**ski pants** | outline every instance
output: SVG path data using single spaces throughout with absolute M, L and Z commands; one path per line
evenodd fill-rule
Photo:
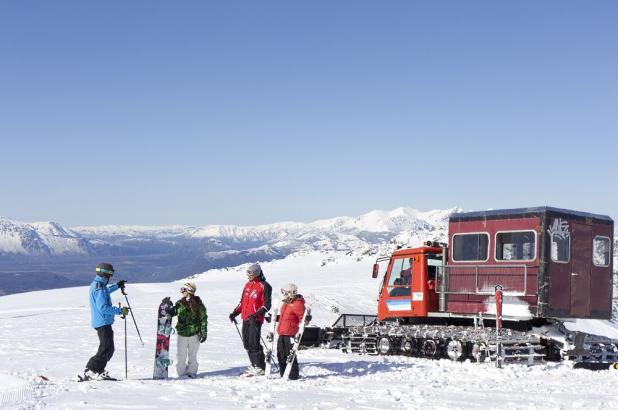
M 196 376 L 198 369 L 197 355 L 200 347 L 199 336 L 197 335 L 186 337 L 178 335 L 177 346 L 177 363 L 176 367 L 178 376 L 180 377 L 185 375 Z
M 243 321 L 242 330 L 243 347 L 247 350 L 251 365 L 258 368 L 265 369 L 265 357 L 262 346 L 260 343 L 261 331 L 262 324 L 252 317 Z
M 94 372 L 99 373 L 103 372 L 107 364 L 114 354 L 114 342 L 113 338 L 114 336 L 111 324 L 110 325 L 106 325 L 96 328 L 99 340 L 99 347 L 97 352 L 94 356 L 90 358 L 86 366 L 86 368 Z
M 279 336 L 277 346 L 277 355 L 278 359 L 280 376 L 283 376 L 287 365 L 287 360 L 290 353 L 292 349 L 294 338 L 293 336 Z M 291 365 L 292 366 L 289 377 L 292 380 L 297 380 L 299 377 L 299 368 L 298 363 L 296 355 Z

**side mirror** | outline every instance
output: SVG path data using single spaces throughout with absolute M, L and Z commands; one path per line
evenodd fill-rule
M 377 278 L 379 273 L 379 265 L 380 264 L 376 263 L 373 265 L 372 278 Z

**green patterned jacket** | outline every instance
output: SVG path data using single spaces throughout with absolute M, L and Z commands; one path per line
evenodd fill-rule
M 185 298 L 179 299 L 169 313 L 173 316 L 178 316 L 176 328 L 178 335 L 188 337 L 196 335 L 205 336 L 207 333 L 207 319 L 208 317 L 206 308 L 199 297 L 195 296 L 193 298 L 197 306 L 196 307 L 197 315 L 191 308 L 188 301 Z

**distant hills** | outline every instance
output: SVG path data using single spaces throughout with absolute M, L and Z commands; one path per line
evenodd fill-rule
M 0 217 L 0 294 L 31 290 L 80 285 L 89 282 L 97 262 L 104 260 L 112 263 L 117 267 L 118 275 L 133 281 L 169 281 L 214 268 L 233 266 L 252 261 L 264 261 L 282 258 L 292 253 L 316 251 L 327 253 L 344 252 L 350 255 L 370 255 L 391 250 L 394 244 L 416 245 L 425 240 L 446 240 L 448 215 L 459 209 L 422 211 L 404 207 L 388 211 L 373 211 L 357 217 L 339 217 L 307 223 L 287 222 L 255 226 L 216 225 L 198 227 L 182 226 L 124 226 L 64 227 L 54 222 L 24 223 Z

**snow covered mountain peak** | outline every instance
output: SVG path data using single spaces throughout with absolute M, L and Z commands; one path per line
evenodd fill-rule
M 94 255 L 114 249 L 114 253 L 139 252 L 140 244 L 163 246 L 198 244 L 202 250 L 219 252 L 253 248 L 266 249 L 285 254 L 308 249 L 327 251 L 332 250 L 358 249 L 362 251 L 402 234 L 408 235 L 412 232 L 432 232 L 438 229 L 443 232 L 449 215 L 458 208 L 423 212 L 410 207 L 402 207 L 392 210 L 375 210 L 356 217 L 339 217 L 307 223 L 295 222 L 284 222 L 254 226 L 212 225 L 199 227 L 181 226 L 103 226 L 66 228 L 55 222 L 44 222 L 24 223 L 0 217 L 0 254 L 47 255 L 86 254 Z
M 89 245 L 86 241 L 77 234 L 64 228 L 60 224 L 53 222 L 44 222 L 26 223 L 12 220 L 5 217 L 0 217 L 0 254 L 12 254 L 37 256 L 46 255 L 83 254 L 88 253 Z

